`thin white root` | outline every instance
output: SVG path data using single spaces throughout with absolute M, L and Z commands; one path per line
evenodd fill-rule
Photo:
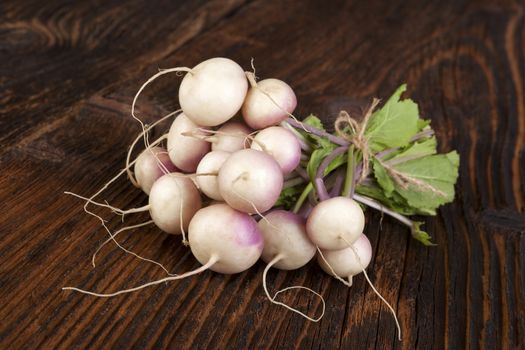
M 144 145 L 148 146 L 147 134 L 146 133 L 146 128 L 142 120 L 135 115 L 135 107 L 137 100 L 144 88 L 156 79 L 162 75 L 174 72 L 187 72 L 192 73 L 191 69 L 187 67 L 174 67 L 176 68 L 163 69 L 149 78 L 139 89 L 134 97 L 131 108 L 131 113 L 132 117 L 140 123 L 144 137 Z
M 132 152 L 135 146 L 138 142 L 140 139 L 144 137 L 144 132 L 141 132 L 136 138 L 130 146 L 130 147 L 127 154 L 126 161 L 126 165 L 127 173 L 128 177 L 132 183 L 136 188 L 140 187 L 134 176 L 134 175 L 131 170 L 131 168 L 129 164 Z M 182 111 L 183 110 L 179 109 L 166 115 L 147 127 L 145 130 L 147 132 L 154 127 L 165 120 Z
M 199 134 L 194 131 L 196 130 L 208 133 L 212 135 L 221 135 L 242 138 L 244 139 L 244 143 L 246 146 L 246 139 L 256 143 L 261 147 L 264 152 L 268 153 L 268 152 L 264 144 L 257 140 L 255 138 L 253 135 L 259 132 L 257 130 L 249 134 L 244 134 L 240 132 L 227 132 L 218 130 L 214 130 L 203 128 L 198 128 L 192 131 L 184 132 L 183 131 L 182 135 L 191 137 L 195 138 L 212 143 L 218 139 L 216 137 Z
M 251 201 L 235 190 L 234 186 L 232 186 L 232 189 L 233 193 L 251 205 L 255 212 L 257 214 L 270 225 L 274 228 L 278 230 L 279 229 L 268 220 L 266 218 L 258 209 L 252 201 Z M 233 185 L 245 175 L 245 173 L 241 173 L 233 182 Z
M 165 282 L 182 279 L 203 272 L 209 268 L 219 260 L 217 256 L 212 255 L 209 261 L 204 265 L 194 270 L 177 276 L 173 276 L 167 277 L 143 284 L 139 286 L 123 290 L 118 291 L 113 293 L 102 294 L 89 291 L 74 287 L 63 287 L 62 290 L 71 290 L 79 292 L 85 294 L 100 297 L 113 297 L 122 294 L 130 293 L 136 291 L 146 288 L 150 286 L 161 284 Z
M 355 255 L 364 275 L 368 283 L 377 296 L 381 299 L 390 310 L 394 318 L 398 332 L 398 340 L 400 341 L 402 340 L 401 329 L 399 322 L 397 318 L 395 310 L 393 308 L 386 300 L 377 290 L 369 278 L 364 266 L 363 265 L 361 261 L 357 251 L 355 247 L 351 244 L 343 237 L 342 238 L 349 246 L 352 250 Z
M 251 87 L 252 88 L 257 88 L 257 84 L 256 79 L 255 72 L 250 72 L 246 71 L 245 74 L 248 80 Z
M 117 231 L 113 234 L 110 233 L 110 238 L 103 242 L 95 252 L 92 257 L 92 263 L 93 267 L 96 267 L 95 262 L 96 256 L 101 249 L 107 244 L 112 241 L 122 250 L 126 253 L 134 256 L 140 260 L 154 264 L 158 266 L 164 270 L 168 276 L 177 276 L 177 274 L 170 273 L 162 264 L 158 262 L 151 259 L 145 258 L 134 252 L 129 250 L 124 247 L 116 240 L 116 236 L 120 233 L 124 231 L 146 226 L 155 222 L 152 220 L 146 222 L 139 224 L 122 228 Z
M 101 217 L 87 209 L 88 205 L 94 201 L 92 200 L 109 187 L 109 185 L 116 181 L 119 177 L 126 173 L 127 168 L 124 168 L 115 176 L 111 179 L 104 185 L 94 194 L 90 197 L 89 198 L 84 205 L 84 211 L 89 214 L 100 219 L 104 224 L 105 220 L 101 218 Z M 136 159 L 130 163 L 129 167 L 133 166 L 136 161 Z
M 119 233 L 136 228 L 142 227 L 152 223 L 154 222 L 151 220 L 140 224 L 125 227 L 118 230 L 114 233 L 110 233 L 110 237 L 99 246 L 92 256 L 92 266 L 96 268 L 96 256 L 101 249 L 107 244 L 112 241 L 119 247 L 121 247 L 121 246 L 117 240 L 116 242 L 116 237 Z M 126 249 L 122 247 L 121 249 L 125 250 Z
M 104 191 L 114 182 L 121 176 L 124 174 L 136 163 L 137 159 L 136 159 L 131 162 L 127 162 L 126 167 L 120 171 L 120 172 L 107 182 L 95 193 L 91 197 L 87 198 L 68 191 L 66 194 L 72 195 L 86 200 L 86 202 L 83 207 L 84 211 L 88 214 L 93 216 L 97 218 L 104 224 L 105 220 L 98 215 L 91 211 L 87 208 L 89 204 L 92 204 L 105 207 L 111 207 L 109 204 L 104 204 L 94 201 L 95 196 L 96 197 Z M 119 210 L 118 208 L 112 207 Z M 152 147 L 155 143 L 151 145 Z
M 181 201 L 179 213 L 180 226 L 182 237 L 182 244 L 187 247 L 188 245 L 189 247 L 189 242 L 186 237 L 187 236 L 186 232 L 184 228 L 183 212 L 183 208 L 182 201 L 183 203 L 183 199 L 182 197 Z
M 110 205 L 106 203 L 106 204 L 94 201 L 91 199 L 77 194 L 72 192 L 66 191 L 65 190 L 64 194 L 70 195 L 84 200 L 94 205 L 107 208 L 109 209 L 116 214 L 120 215 L 124 215 L 134 213 L 143 212 L 149 210 L 149 204 L 141 207 L 124 210 Z
M 266 294 L 269 300 L 276 305 L 280 305 L 291 311 L 292 311 L 302 316 L 311 321 L 316 322 L 320 321 L 324 315 L 325 311 L 325 302 L 323 297 L 318 293 L 309 288 L 302 286 L 293 286 L 282 289 L 276 292 L 272 298 L 270 295 L 267 286 L 266 279 L 267 273 L 271 267 L 276 263 L 283 258 L 283 255 L 279 254 L 271 261 L 267 265 L 263 273 L 263 287 Z M 319 297 L 322 303 L 322 312 L 320 316 L 316 318 L 313 318 L 298 310 L 284 303 L 275 300 L 279 294 L 292 289 L 303 289 L 308 291 L 314 294 Z
M 256 69 L 254 63 L 254 58 L 252 57 L 250 61 L 250 64 L 252 69 L 252 73 L 255 80 L 257 79 L 256 73 Z
M 325 258 L 321 250 L 318 246 L 316 246 L 317 250 L 320 255 L 322 259 L 329 268 L 333 275 L 333 277 L 337 279 L 344 284 L 349 287 L 353 286 L 352 285 L 352 283 L 350 280 L 348 281 L 344 279 L 337 274 L 333 268 Z

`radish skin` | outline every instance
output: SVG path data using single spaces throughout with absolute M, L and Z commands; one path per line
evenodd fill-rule
M 185 172 L 194 172 L 203 156 L 210 151 L 210 144 L 206 141 L 189 136 L 183 135 L 183 133 L 194 132 L 200 127 L 190 120 L 185 114 L 181 113 L 174 121 L 171 126 L 168 135 L 167 148 L 168 146 L 169 157 L 175 166 Z
M 225 204 L 215 204 L 199 210 L 194 216 L 189 225 L 189 242 L 192 253 L 201 264 L 205 264 L 211 260 L 216 259 L 215 263 L 208 268 L 213 271 L 226 274 L 235 274 L 249 269 L 260 257 L 263 247 L 263 239 L 256 222 L 250 215 L 236 210 Z
M 280 126 L 273 126 L 262 130 L 255 136 L 254 141 L 251 146 L 252 149 L 263 151 L 272 156 L 279 164 L 284 175 L 286 175 L 290 173 L 298 166 L 301 159 L 301 147 L 299 142 L 292 132 Z
M 268 210 L 273 207 L 281 192 L 283 184 L 283 177 L 280 166 L 272 157 L 265 153 L 260 151 L 249 149 L 245 149 L 234 153 L 226 160 L 219 171 L 218 180 L 220 192 L 225 202 L 235 209 L 248 213 L 260 213 Z
M 161 147 L 152 147 L 145 150 L 138 156 L 134 166 L 134 172 L 137 183 L 144 192 L 149 195 L 152 186 L 155 181 L 167 172 L 169 173 L 179 171 L 171 161 L 166 150 Z
M 306 229 L 310 240 L 321 249 L 330 250 L 337 250 L 346 248 L 357 240 L 363 231 L 365 222 L 364 214 L 360 206 L 352 199 L 340 196 L 327 199 L 317 204 L 310 213 L 307 220 Z
M 264 239 L 264 248 L 262 254 L 262 260 L 268 263 L 278 255 L 282 257 L 273 266 L 279 269 L 286 270 L 292 270 L 297 269 L 307 264 L 314 256 L 316 252 L 316 248 L 310 241 L 306 233 L 305 220 L 298 215 L 284 210 L 274 210 L 266 214 L 264 218 L 260 220 L 258 224 Z
M 205 155 L 197 167 L 196 174 L 210 174 L 214 173 L 218 174 L 220 168 L 230 155 L 230 153 L 222 151 L 212 151 Z M 217 180 L 217 176 L 210 175 L 208 176 L 196 176 L 196 182 L 200 190 L 207 196 L 215 200 L 222 201 L 223 198 L 219 190 L 219 185 Z
M 184 113 L 195 123 L 202 126 L 215 126 L 224 123 L 235 115 L 240 109 L 246 96 L 248 84 L 244 71 L 237 63 L 227 58 L 218 57 L 206 60 L 192 68 L 190 72 L 186 74 L 181 83 L 179 90 L 179 102 Z
M 242 109 L 242 115 L 247 125 L 254 129 L 262 129 L 273 125 L 277 125 L 288 117 L 295 109 L 297 105 L 297 99 L 295 94 L 289 85 L 282 81 L 277 79 L 266 79 L 258 82 L 248 90 Z
M 362 272 L 370 263 L 372 256 L 372 249 L 369 239 L 362 233 L 357 240 L 352 245 L 355 251 L 350 247 L 339 250 L 322 250 L 323 258 L 319 254 L 317 260 L 322 269 L 327 273 L 335 277 L 334 272 L 337 276 L 347 278 L 350 284 L 352 283 L 352 277 Z M 356 252 L 358 254 L 360 262 L 357 258 Z
M 159 228 L 167 233 L 174 234 L 181 234 L 187 229 L 192 217 L 202 206 L 200 195 L 192 180 L 179 173 L 167 174 L 158 179 L 152 186 L 149 198 L 149 210 L 151 218 Z
M 217 133 L 211 138 L 214 139 L 211 147 L 212 151 L 223 151 L 232 153 L 241 150 L 250 146 L 250 139 L 246 137 L 253 131 L 242 123 L 230 121 L 221 126 L 217 131 Z

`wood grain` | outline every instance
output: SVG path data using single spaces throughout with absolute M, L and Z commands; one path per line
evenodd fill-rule
M 525 5 L 521 2 L 413 1 L 393 2 L 371 1 L 173 1 L 100 1 L 84 2 L 23 0 L 0 3 L 0 232 L 0 348 L 255 348 L 391 349 L 468 348 L 505 349 L 525 348 L 525 91 Z M 431 119 L 442 150 L 456 149 L 462 154 L 456 201 L 424 221 L 438 246 L 427 249 L 411 239 L 404 227 L 373 212 L 367 213 L 367 232 L 375 251 L 369 274 L 379 290 L 394 304 L 402 325 L 403 341 L 398 343 L 393 318 L 361 277 L 350 290 L 326 275 L 312 262 L 301 270 L 289 272 L 271 270 L 268 281 L 272 290 L 299 283 L 321 292 L 327 301 L 326 318 L 314 324 L 267 302 L 261 286 L 262 262 L 241 275 L 225 276 L 210 272 L 129 295 L 104 300 L 59 290 L 67 284 L 98 291 L 113 291 L 162 277 L 162 269 L 139 261 L 108 245 L 99 253 L 96 269 L 89 264 L 92 253 L 107 236 L 96 220 L 82 212 L 80 200 L 62 194 L 66 190 L 86 195 L 94 192 L 123 167 L 126 149 L 140 128 L 129 116 L 129 105 L 138 87 L 160 67 L 191 66 L 214 55 L 231 57 L 247 68 L 253 56 L 259 77 L 279 77 L 294 87 L 299 100 L 297 116 L 314 112 L 329 122 L 341 108 L 374 96 L 385 98 L 402 82 L 408 82 L 410 96 L 420 104 L 421 114 Z M 179 274 L 199 265 L 178 239 L 150 227 L 121 235 L 122 244 L 140 254 L 153 258 Z M 177 107 L 178 78 L 174 76 L 157 80 L 139 100 L 141 116 L 148 122 Z M 143 205 L 147 198 L 121 178 L 102 197 L 118 207 Z M 311 312 L 320 312 L 320 303 L 306 294 L 288 293 L 282 300 Z M 121 220 L 100 209 L 112 229 L 122 226 Z M 148 219 L 143 214 L 125 219 L 131 224 Z

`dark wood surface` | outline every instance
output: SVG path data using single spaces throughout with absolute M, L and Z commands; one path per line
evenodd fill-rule
M 251 348 L 388 349 L 473 348 L 502 349 L 525 347 L 525 7 L 523 2 L 403 1 L 157 1 L 91 1 L 87 2 L 19 0 L 0 3 L 0 349 L 37 348 Z M 314 262 L 295 272 L 270 271 L 269 284 L 272 290 L 298 283 L 322 292 L 328 304 L 324 320 L 315 324 L 268 302 L 261 287 L 262 262 L 241 275 L 223 276 L 212 272 L 107 300 L 59 290 L 69 284 L 95 291 L 113 291 L 165 276 L 160 268 L 140 262 L 110 245 L 101 251 L 96 269 L 90 265 L 90 256 L 107 235 L 96 220 L 82 212 L 80 200 L 62 194 L 65 189 L 89 196 L 122 168 L 127 147 L 140 129 L 129 115 L 130 102 L 139 85 L 160 67 L 189 66 L 216 55 L 235 59 L 246 69 L 254 56 L 259 77 L 278 77 L 293 85 L 299 99 L 298 116 L 313 112 L 328 120 L 355 98 L 387 97 L 402 81 L 409 83 L 409 95 L 419 102 L 423 116 L 431 118 L 442 150 L 459 149 L 461 166 L 455 202 L 440 209 L 438 216 L 426 219 L 426 226 L 438 246 L 427 249 L 410 238 L 406 228 L 386 217 L 379 226 L 380 214 L 368 212 L 366 231 L 376 251 L 369 272 L 373 282 L 398 311 L 404 340 L 399 343 L 390 313 L 359 276 L 351 290 L 324 274 Z M 199 265 L 178 239 L 150 227 L 120 236 L 125 247 L 157 260 L 179 274 Z M 177 107 L 178 77 L 170 76 L 156 81 L 139 100 L 141 113 L 148 122 Z M 121 178 L 102 197 L 120 208 L 145 204 L 146 197 Z M 310 295 L 284 295 L 284 301 L 313 312 L 321 307 Z M 146 220 L 145 214 L 126 218 L 130 224 Z M 116 217 L 108 222 L 113 229 L 122 225 Z M 109 219 L 109 212 L 98 211 Z

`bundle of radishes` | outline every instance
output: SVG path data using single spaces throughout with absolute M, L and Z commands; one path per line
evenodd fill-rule
M 364 272 L 367 280 L 372 285 L 365 271 L 372 257 L 371 245 L 364 233 L 365 219 L 362 206 L 372 207 L 396 218 L 411 228 L 413 236 L 426 244 L 430 244 L 430 237 L 420 229 L 421 223 L 409 220 L 405 215 L 419 214 L 434 215 L 437 207 L 453 199 L 459 159 L 457 153 L 437 154 L 435 138 L 428 122 L 419 118 L 417 105 L 409 99 L 400 100 L 404 85 L 379 109 L 377 99 L 358 117 L 342 111 L 336 121 L 334 133 L 328 133 L 317 117 L 309 116 L 301 122 L 293 116 L 297 101 L 294 92 L 285 82 L 275 79 L 257 80 L 254 72 L 246 72 L 234 61 L 224 58 L 211 58 L 192 68 L 175 68 L 159 71 L 139 89 L 132 106 L 132 116 L 141 123 L 143 130 L 133 145 L 143 138 L 146 149 L 131 163 L 129 150 L 126 170 L 131 181 L 149 195 L 149 204 L 141 208 L 122 210 L 94 201 L 94 196 L 86 200 L 86 208 L 89 203 L 111 208 L 120 215 L 148 210 L 153 223 L 166 233 L 179 234 L 203 267 L 181 275 L 171 276 L 134 288 L 107 294 L 92 293 L 75 288 L 67 288 L 99 296 L 112 296 L 166 281 L 183 278 L 207 269 L 226 274 L 238 273 L 247 270 L 260 258 L 268 264 L 263 275 L 264 289 L 269 299 L 315 321 L 323 317 L 313 318 L 276 300 L 278 293 L 271 297 L 266 286 L 266 275 L 270 267 L 286 270 L 298 269 L 306 264 L 316 255 L 322 269 L 350 286 L 354 275 Z M 179 91 L 180 110 L 159 120 L 175 117 L 168 132 L 156 140 L 149 142 L 149 130 L 159 123 L 145 126 L 135 114 L 135 105 L 142 90 L 157 77 L 172 72 L 185 72 Z M 108 230 L 113 241 L 117 235 Z

